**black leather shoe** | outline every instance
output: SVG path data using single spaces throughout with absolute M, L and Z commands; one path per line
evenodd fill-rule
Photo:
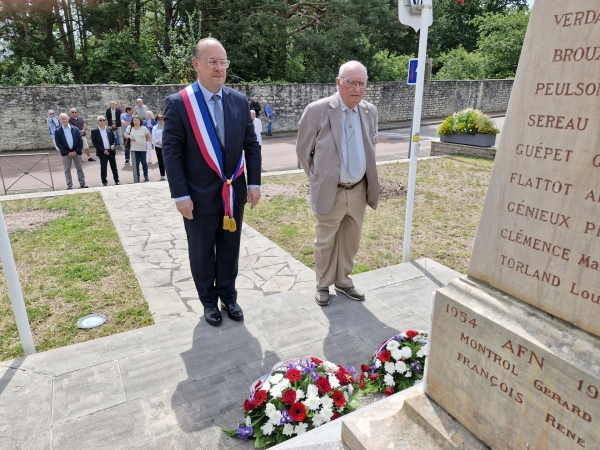
M 219 326 L 222 322 L 222 317 L 221 312 L 218 307 L 204 307 L 204 316 L 207 323 L 213 326 Z
M 243 312 L 240 306 L 236 303 L 231 304 L 227 304 L 223 302 L 221 302 L 221 310 L 227 311 L 228 317 L 232 320 L 239 321 L 243 320 Z

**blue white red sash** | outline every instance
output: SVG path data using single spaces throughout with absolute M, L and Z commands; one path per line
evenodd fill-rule
M 180 91 L 196 141 L 197 141 L 201 153 L 207 163 L 217 174 L 223 182 L 222 197 L 224 209 L 224 219 L 223 228 L 228 231 L 235 232 L 237 228 L 234 216 L 234 206 L 235 194 L 231 184 L 236 178 L 244 173 L 244 167 L 243 152 L 241 155 L 235 171 L 229 180 L 224 173 L 223 157 L 220 145 L 211 121 L 210 114 L 207 108 L 197 81 Z

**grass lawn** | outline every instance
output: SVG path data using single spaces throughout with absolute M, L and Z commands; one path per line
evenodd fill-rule
M 52 349 L 153 324 L 153 319 L 100 194 L 95 193 L 2 202 L 4 213 L 44 209 L 67 212 L 66 215 L 32 231 L 17 230 L 10 234 L 11 243 L 16 262 L 37 351 Z M 3 274 L 0 278 L 0 360 L 15 358 L 23 354 L 5 280 Z M 93 313 L 102 313 L 108 317 L 107 323 L 98 328 L 90 330 L 79 330 L 76 325 L 78 318 Z
M 427 160 L 418 162 L 411 251 L 411 260 L 428 257 L 461 273 L 466 272 L 491 172 L 493 161 L 479 158 L 457 157 Z M 252 211 L 246 209 L 244 221 L 285 249 L 309 267 L 314 267 L 313 247 L 315 221 L 309 200 L 302 196 L 290 197 L 279 195 L 266 202 L 262 202 Z M 354 274 L 400 263 L 402 259 L 406 196 L 379 201 L 377 211 L 367 207 L 360 248 L 356 258 Z M 379 177 L 408 185 L 408 163 L 378 166 Z M 307 183 L 307 177 L 303 174 L 263 178 L 263 184 L 277 184 L 303 186 Z

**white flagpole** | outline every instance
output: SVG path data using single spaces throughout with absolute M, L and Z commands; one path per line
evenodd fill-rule
M 1 203 L 0 204 L 0 261 L 2 265 L 11 301 L 22 346 L 26 355 L 30 355 L 36 352 L 29 322 L 15 263 L 10 243 Z

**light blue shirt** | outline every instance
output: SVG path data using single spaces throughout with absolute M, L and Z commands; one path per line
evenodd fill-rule
M 215 102 L 212 98 L 215 93 L 212 92 L 203 87 L 199 82 L 198 84 L 201 92 L 205 101 L 214 124 L 217 123 L 214 110 Z M 216 95 L 220 96 L 218 101 L 220 105 L 224 115 L 223 100 L 222 88 L 220 88 Z M 189 196 L 184 196 L 182 197 L 174 198 L 174 202 L 178 202 L 192 198 Z M 248 185 L 248 188 L 253 188 L 260 189 L 260 185 Z
M 364 176 L 366 172 L 366 156 L 364 144 L 359 109 L 358 105 L 351 109 L 355 112 L 351 114 L 352 122 L 352 126 L 356 134 L 356 139 L 359 155 L 359 161 L 358 168 L 360 175 L 356 178 L 352 177 L 349 172 L 348 163 L 348 153 L 346 131 L 346 110 L 350 109 L 339 96 L 340 107 L 342 112 L 341 116 L 342 134 L 342 161 L 339 179 L 341 183 L 358 183 Z
M 73 145 L 74 145 L 73 141 L 73 137 L 71 132 L 70 125 L 66 126 L 68 127 L 63 127 L 64 134 L 67 141 L 67 142 L 69 149 L 73 150 Z

